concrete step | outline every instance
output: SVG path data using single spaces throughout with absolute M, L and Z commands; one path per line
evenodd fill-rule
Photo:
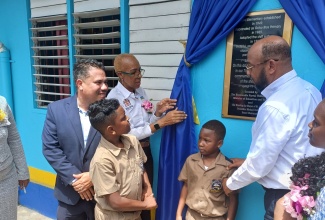
M 54 220 L 52 219 L 47 217 L 41 214 L 36 211 L 30 209 L 26 207 L 19 205 L 18 206 L 18 220 Z

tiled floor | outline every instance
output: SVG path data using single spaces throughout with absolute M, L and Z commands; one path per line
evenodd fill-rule
M 27 208 L 23 206 L 19 205 L 18 208 L 18 220 L 52 220 L 52 219 L 42 215 L 39 213 L 33 210 Z

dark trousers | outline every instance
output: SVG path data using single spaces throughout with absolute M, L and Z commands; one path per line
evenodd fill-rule
M 289 192 L 289 190 L 281 189 L 271 189 L 263 187 L 265 191 L 264 199 L 264 203 L 265 211 L 264 220 L 273 220 L 274 218 L 274 212 L 275 206 L 277 201 L 287 193 Z
M 153 175 L 154 177 L 153 168 L 153 159 L 151 151 L 150 146 L 148 147 L 144 147 L 143 149 L 147 157 L 147 161 L 144 165 L 145 168 L 148 175 L 149 180 L 151 185 L 153 185 Z M 149 220 L 151 219 L 150 210 L 143 210 L 141 213 L 141 219 L 144 220 Z
M 57 211 L 57 220 L 95 220 L 94 214 L 94 210 L 96 203 L 93 201 L 88 201 L 80 199 L 77 204 L 73 205 L 69 205 L 59 201 L 59 203 Z

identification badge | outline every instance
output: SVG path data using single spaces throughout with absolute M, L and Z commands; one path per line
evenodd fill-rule
M 127 112 L 128 111 L 133 108 L 133 106 L 130 101 L 129 99 L 125 99 L 123 100 L 124 108 Z

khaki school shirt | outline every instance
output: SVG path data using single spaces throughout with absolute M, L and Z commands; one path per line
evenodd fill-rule
M 186 200 L 186 203 L 189 208 L 205 216 L 214 217 L 222 216 L 227 213 L 228 209 L 229 200 L 225 194 L 222 188 L 222 179 L 230 176 L 235 170 L 228 171 L 226 168 L 230 163 L 220 151 L 217 157 L 215 162 L 206 171 L 200 153 L 193 154 L 188 157 L 184 165 L 178 178 L 179 182 L 180 181 L 186 182 L 188 187 L 188 192 Z
M 124 148 L 119 148 L 112 144 L 102 137 L 90 165 L 90 176 L 94 186 L 95 194 L 95 198 L 98 206 L 96 210 L 100 210 L 104 216 L 108 216 L 112 219 L 126 220 L 133 219 L 137 219 L 139 216 L 141 211 L 124 212 L 119 212 L 113 209 L 106 201 L 105 196 L 117 192 L 123 197 L 135 200 L 141 200 L 142 192 L 143 164 L 148 160 L 139 142 L 134 135 L 126 135 L 122 135 L 121 139 L 124 145 Z

